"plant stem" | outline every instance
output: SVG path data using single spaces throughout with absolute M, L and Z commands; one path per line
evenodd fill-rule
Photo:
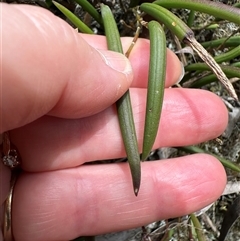
M 221 69 L 230 77 L 236 77 L 240 78 L 240 69 L 239 67 L 223 65 L 220 65 Z M 210 72 L 210 67 L 203 63 L 195 63 L 197 64 L 192 64 L 185 67 L 185 70 L 188 71 L 200 71 L 209 70 Z
M 87 12 L 102 26 L 103 26 L 101 15 L 99 14 L 97 10 L 93 7 L 91 3 L 90 3 L 86 0 L 74 0 Z
M 225 47 L 235 47 L 239 46 L 240 42 L 240 36 L 235 36 L 231 37 L 223 38 L 220 39 L 209 41 L 201 43 L 204 48 L 205 48 L 212 47 L 210 48 L 218 47 L 222 45 Z
M 195 229 L 195 233 L 196 231 L 198 241 L 206 241 L 205 237 L 202 230 L 203 230 L 203 229 L 198 219 L 194 214 L 190 214 L 191 220 Z
M 55 6 L 72 22 L 80 31 L 84 33 L 93 34 L 93 31 L 83 22 L 76 16 L 70 11 L 62 5 L 54 1 L 52 1 Z
M 205 0 L 159 0 L 152 3 L 160 5 L 166 8 L 184 8 L 202 12 L 206 13 L 219 18 L 233 22 L 240 25 L 240 9 L 235 7 L 218 2 L 216 2 Z
M 193 10 L 191 10 L 188 17 L 187 21 L 187 25 L 190 27 L 192 27 L 193 23 L 194 23 L 195 15 L 195 11 Z
M 188 153 L 194 154 L 197 153 L 204 153 L 209 154 L 215 157 L 226 167 L 234 171 L 239 172 L 240 172 L 240 166 L 226 159 L 212 153 L 204 150 L 196 146 L 185 146 L 183 147 L 178 147 L 177 149 L 184 151 Z

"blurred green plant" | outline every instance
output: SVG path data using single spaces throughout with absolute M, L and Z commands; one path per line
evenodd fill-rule
M 193 214 L 191 214 L 190 217 L 193 224 L 194 230 L 195 230 L 198 241 L 206 241 L 205 237 L 202 231 L 203 229 L 197 217 Z

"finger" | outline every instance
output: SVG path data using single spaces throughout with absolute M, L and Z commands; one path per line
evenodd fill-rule
M 48 113 L 62 117 L 67 116 L 71 118 L 88 115 L 101 110 L 113 103 L 125 92 L 130 85 L 132 80 L 132 71 L 130 63 L 123 55 L 108 51 L 98 51 L 90 46 L 77 34 L 75 30 L 62 20 L 56 17 L 49 12 L 40 8 L 28 6 L 10 5 L 2 4 L 3 22 L 3 38 L 2 71 L 3 85 L 2 98 L 4 103 L 2 113 L 3 124 L 4 128 L 12 128 L 20 126 L 35 119 L 44 114 Z M 19 26 L 24 26 L 24 28 L 19 28 Z M 10 41 L 13 37 L 15 41 Z
M 84 165 L 78 168 L 59 171 L 34 174 L 23 174 L 17 182 L 14 193 L 13 208 L 13 231 L 16 241 L 21 241 L 36 240 L 34 241 L 70 240 L 82 235 L 93 235 L 110 232 L 124 230 L 145 225 L 154 221 L 186 215 L 202 208 L 215 201 L 222 192 L 226 182 L 225 172 L 221 164 L 214 158 L 208 155 L 200 154 L 163 161 L 147 162 L 142 163 L 142 181 L 138 198 L 133 194 L 129 169 L 127 164 Z
M 9 193 L 10 185 L 11 174 L 11 170 L 2 163 L 4 162 L 0 162 L 0 177 L 1 175 L 0 182 L 1 193 L 0 198 L 0 204 L 1 206 L 4 202 L 6 198 Z M 1 208 L 0 213 L 2 210 Z M 2 215 L 0 216 L 1 218 L 2 216 Z
M 58 117 L 77 118 L 90 115 L 99 112 L 116 101 L 129 87 L 132 81 L 133 76 L 132 69 L 128 60 L 122 55 L 108 51 L 103 50 L 99 51 L 92 47 L 74 30 L 69 25 L 59 18 L 53 15 L 48 11 L 37 7 L 2 4 L 2 40 L 3 52 L 1 56 L 2 70 L 2 97 L 1 116 L 3 123 L 1 126 L 1 132 L 18 127 L 22 126 L 34 120 L 47 113 Z M 142 54 L 149 54 L 148 44 L 143 44 L 145 49 L 141 52 L 141 59 L 132 56 L 134 68 L 137 77 L 147 75 L 146 61 Z M 181 68 L 176 56 L 169 52 L 168 62 L 171 63 L 171 67 L 177 70 Z M 96 42 L 100 42 L 106 47 L 105 38 L 92 35 Z M 182 73 L 177 71 L 176 76 Z M 21 29 L 19 26 L 25 26 Z
M 10 187 L 11 174 L 11 170 L 7 167 L 4 165 L 2 161 L 0 161 L 0 191 L 0 212 L 0 223 L 1 227 L 3 227 L 3 223 L 4 211 L 5 211 L 3 207 L 4 207 L 4 203 L 9 193 Z M 0 240 L 2 240 L 4 239 L 1 239 L 2 235 L 1 230 L 0 233 Z
M 19 149 L 22 159 L 22 168 L 28 171 L 44 171 L 77 166 L 85 162 L 96 160 L 118 158 L 126 156 L 115 108 L 111 107 L 101 113 L 88 118 L 69 120 L 49 117 L 45 117 L 24 127 L 11 132 L 11 138 L 13 142 Z M 227 111 L 221 100 L 215 95 L 209 92 L 201 90 L 178 89 L 175 88 L 171 89 L 166 89 L 160 126 L 155 143 L 154 148 L 158 148 L 162 146 L 182 146 L 196 144 L 219 136 L 224 130 L 227 124 Z M 133 110 L 139 144 L 139 149 L 141 152 L 144 125 L 146 90 L 142 89 L 133 89 L 131 92 L 133 106 Z

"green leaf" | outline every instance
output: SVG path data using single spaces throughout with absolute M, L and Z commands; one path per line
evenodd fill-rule
M 163 29 L 159 23 L 155 21 L 148 22 L 148 26 L 150 37 L 150 57 L 148 78 L 147 97 L 146 112 L 144 132 L 143 145 L 142 160 L 146 160 L 152 148 L 157 135 L 160 119 L 163 102 L 164 90 L 165 85 L 166 67 L 166 50 L 167 52 L 165 34 Z
M 129 90 L 116 102 L 117 107 L 118 115 L 119 122 L 125 148 L 127 154 L 128 160 L 130 166 L 133 184 L 134 192 L 137 197 L 137 195 L 140 187 L 141 177 L 140 158 L 138 149 L 138 145 L 135 128 L 133 116 Z M 101 8 L 102 17 L 105 31 L 107 39 L 108 49 L 116 52 L 123 53 L 123 51 L 119 33 L 115 20 L 109 7 L 103 4 L 102 3 Z
M 84 23 L 75 15 L 70 11 L 62 5 L 54 1 L 52 1 L 55 6 L 72 22 L 79 30 L 80 31 L 84 33 L 91 34 L 93 34 L 93 31 Z

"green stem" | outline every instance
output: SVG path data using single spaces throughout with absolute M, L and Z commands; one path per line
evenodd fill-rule
M 201 43 L 204 48 L 210 48 L 208 47 L 213 48 L 218 47 L 222 45 L 225 47 L 235 47 L 239 46 L 240 42 L 240 36 L 235 36 L 231 37 L 223 38 L 220 39 L 209 41 Z
M 191 10 L 188 17 L 187 21 L 187 25 L 190 27 L 192 27 L 193 23 L 194 23 L 195 15 L 195 11 L 193 10 Z
M 240 166 L 226 159 L 212 153 L 204 150 L 198 147 L 194 146 L 186 146 L 184 147 L 180 147 L 176 148 L 179 149 L 185 152 L 193 154 L 198 153 L 204 153 L 209 154 L 217 158 L 223 165 L 224 166 L 234 171 L 239 172 L 240 172 Z
M 240 79 L 240 69 L 237 67 L 233 66 L 221 65 L 221 64 L 219 65 L 226 75 L 227 75 L 231 77 L 239 77 Z M 202 63 L 195 63 L 197 64 L 192 64 L 185 67 L 185 70 L 188 71 L 205 71 L 209 70 L 210 71 L 211 69 L 206 64 Z
M 166 8 L 184 8 L 202 12 L 206 13 L 219 18 L 233 22 L 240 25 L 240 9 L 235 7 L 231 6 L 218 2 L 211 1 L 205 0 L 159 0 L 152 3 L 160 5 Z
M 201 87 L 206 85 L 217 81 L 217 77 L 213 74 L 210 74 L 195 81 L 190 85 L 187 87 L 192 88 L 201 88 Z M 232 77 L 230 76 L 226 75 L 230 78 Z
M 227 52 L 217 56 L 214 58 L 217 63 L 227 62 L 239 56 L 240 56 L 240 45 L 236 47 Z
M 229 66 L 225 65 L 220 65 L 221 68 L 229 79 L 235 77 L 240 78 L 240 65 L 239 63 L 235 63 Z M 209 70 L 209 66 L 208 68 L 205 64 L 199 63 L 197 64 L 193 64 L 185 67 L 185 70 L 190 72 L 187 74 L 186 74 L 183 80 L 183 82 L 185 82 L 191 78 L 191 71 L 198 71 L 194 73 L 195 77 L 198 77 L 195 75 L 203 71 Z M 209 74 L 208 76 L 202 77 L 195 81 L 190 85 L 187 87 L 194 88 L 198 88 L 211 83 L 217 81 L 217 79 L 216 75 L 212 74 Z M 194 79 L 194 76 L 192 76 L 193 77 Z M 185 78 L 186 76 L 186 80 Z
M 197 235 L 198 241 L 206 241 L 205 237 L 202 230 L 203 230 L 203 229 L 198 219 L 194 214 L 190 214 L 191 220 L 193 224 L 195 231 Z
M 75 2 L 76 2 L 87 12 L 102 26 L 103 26 L 103 24 L 101 16 L 95 8 L 86 0 L 75 0 Z
M 76 16 L 70 11 L 66 8 L 60 4 L 54 1 L 52 1 L 55 6 L 72 22 L 81 32 L 89 34 L 93 34 L 93 31 L 84 23 Z

